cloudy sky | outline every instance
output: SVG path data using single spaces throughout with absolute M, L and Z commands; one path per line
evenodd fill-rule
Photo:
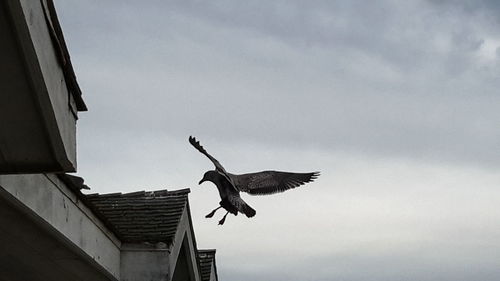
M 431 1 L 258 1 L 215 0 L 209 1 L 132 1 L 56 0 L 56 5 L 77 76 L 90 111 L 80 114 L 78 125 L 78 172 L 96 193 L 191 188 L 190 201 L 199 248 L 216 248 L 219 280 L 342 280 L 421 281 L 500 280 L 500 1 Z M 203 217 L 219 203 L 217 190 L 209 183 L 196 185 L 205 171 L 214 167 L 186 141 L 193 134 L 230 172 L 240 173 L 271 169 L 309 172 L 319 170 L 323 173 L 316 182 L 289 192 L 268 197 L 243 197 L 258 212 L 255 218 L 229 216 L 223 228 L 216 224 L 223 212 L 208 220 Z

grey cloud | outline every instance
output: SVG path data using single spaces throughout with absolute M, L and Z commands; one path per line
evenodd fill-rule
M 67 33 L 78 74 L 91 110 L 87 117 L 93 129 L 108 133 L 134 131 L 154 135 L 165 131 L 180 138 L 193 134 L 215 137 L 224 142 L 248 140 L 276 145 L 318 146 L 327 149 L 349 150 L 378 155 L 500 166 L 499 131 L 494 127 L 500 120 L 497 90 L 500 83 L 492 78 L 495 72 L 477 64 L 475 54 L 485 40 L 477 33 L 483 26 L 473 22 L 459 21 L 461 12 L 446 13 L 422 2 L 407 2 L 399 6 L 390 3 L 330 2 L 276 2 L 269 6 L 261 2 L 206 1 L 160 2 L 146 6 L 137 2 L 91 5 L 77 3 L 82 6 L 76 9 L 67 3 L 61 16 L 65 27 L 75 29 Z M 80 9 L 88 12 L 86 22 L 73 13 Z M 85 134 L 85 120 L 80 131 Z
M 464 33 L 468 36 L 475 32 L 473 23 L 457 22 L 457 18 L 463 15 L 458 11 L 454 12 L 439 10 L 420 1 L 407 1 L 397 6 L 389 1 L 377 2 L 355 1 L 346 2 L 338 1 L 325 2 L 313 1 L 306 2 L 296 1 L 277 2 L 269 6 L 262 2 L 243 3 L 230 1 L 223 1 L 216 5 L 211 2 L 204 2 L 200 5 L 183 5 L 179 7 L 183 12 L 221 26 L 228 26 L 241 30 L 251 30 L 278 40 L 282 40 L 295 48 L 305 49 L 317 47 L 346 52 L 361 52 L 374 56 L 378 56 L 400 71 L 408 69 L 413 70 L 418 66 L 422 67 L 421 62 L 428 62 L 443 54 L 435 51 L 436 40 L 456 40 L 454 33 Z M 462 46 L 455 46 L 452 41 L 448 48 L 466 51 Z M 475 22 L 475 18 L 469 16 L 470 20 Z M 475 43 L 482 39 L 474 39 Z
M 418 2 L 408 2 L 404 5 L 394 5 L 389 2 L 376 3 L 368 2 L 305 2 L 297 1 L 273 2 L 272 6 L 260 1 L 250 2 L 218 1 L 219 2 L 187 1 L 185 2 L 163 2 L 147 5 L 131 2 L 116 4 L 101 4 L 91 10 L 93 14 L 85 24 L 81 23 L 79 30 L 97 25 L 105 28 L 105 34 L 117 38 L 130 44 L 117 44 L 115 51 L 120 52 L 139 44 L 153 45 L 155 37 L 167 38 L 173 32 L 170 19 L 178 17 L 188 17 L 179 30 L 186 36 L 205 37 L 197 30 L 191 29 L 193 24 L 199 21 L 216 29 L 228 29 L 250 35 L 255 34 L 269 37 L 273 40 L 282 40 L 294 48 L 304 50 L 316 46 L 344 52 L 357 50 L 376 56 L 380 56 L 400 68 L 408 67 L 423 60 L 429 60 L 433 53 L 433 42 L 437 37 L 449 38 L 449 31 L 458 32 L 468 26 L 465 22 L 457 26 L 452 14 L 448 15 Z M 104 39 L 98 34 L 93 34 L 96 41 Z M 231 41 L 231 34 L 227 34 L 226 41 Z M 122 30 L 118 26 L 127 26 Z M 126 40 L 135 40 L 135 44 Z M 147 19 L 141 16 L 147 14 Z
M 450 262 L 450 260 L 429 258 L 426 254 L 416 255 L 396 252 L 370 256 L 361 251 L 356 254 L 350 254 L 327 256 L 319 256 L 312 258 L 303 258 L 296 256 L 295 263 L 283 265 L 277 268 L 270 268 L 266 271 L 250 270 L 235 270 L 222 266 L 219 273 L 221 278 L 241 281 L 254 280 L 332 280 L 359 281 L 364 280 L 383 281 L 417 280 L 426 281 L 440 280 L 445 281 L 453 281 L 457 280 L 464 281 L 477 280 L 494 281 L 500 279 L 500 271 L 497 264 L 493 262 L 471 261 L 465 258 L 458 262 Z
M 438 5 L 443 6 L 447 8 L 451 8 L 454 7 L 468 13 L 487 12 L 495 13 L 495 12 L 500 10 L 500 3 L 495 0 L 429 0 L 429 2 Z

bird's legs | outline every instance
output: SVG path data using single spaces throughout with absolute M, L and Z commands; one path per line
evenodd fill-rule
M 227 214 L 228 216 L 229 211 L 228 211 L 219 222 L 219 225 L 223 225 L 225 221 Z
M 214 216 L 215 212 L 223 206 L 220 206 L 218 207 L 204 217 L 209 218 L 210 218 Z

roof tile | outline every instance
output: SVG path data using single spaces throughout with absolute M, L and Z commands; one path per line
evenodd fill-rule
M 210 281 L 211 272 L 212 268 L 212 263 L 214 266 L 214 268 L 216 272 L 215 260 L 215 256 L 216 250 L 212 249 L 209 250 L 198 250 L 198 257 L 200 266 L 201 276 L 201 280 L 204 281 Z M 215 271 L 215 275 L 217 276 L 217 274 Z
M 182 214 L 187 204 L 189 189 L 183 189 L 174 191 L 161 190 L 155 191 L 142 191 L 129 193 L 93 194 L 85 195 L 86 199 L 104 218 L 114 229 L 117 235 L 121 241 L 129 243 L 148 242 L 152 243 L 163 242 L 168 244 L 172 243 Z

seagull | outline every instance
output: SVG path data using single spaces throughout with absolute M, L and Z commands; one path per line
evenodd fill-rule
M 268 195 L 282 192 L 302 185 L 306 183 L 311 182 L 319 176 L 321 172 L 302 173 L 298 173 L 275 171 L 266 171 L 236 175 L 227 172 L 221 164 L 212 156 L 207 152 L 195 137 L 190 136 L 189 141 L 196 149 L 210 159 L 215 166 L 215 170 L 207 171 L 199 182 L 201 184 L 206 181 L 214 183 L 218 189 L 221 200 L 218 207 L 204 217 L 209 218 L 213 217 L 217 210 L 224 208 L 227 212 L 219 222 L 219 225 L 223 225 L 228 214 L 230 213 L 236 216 L 240 212 L 250 218 L 256 215 L 256 211 L 245 202 L 240 196 L 240 192 L 245 192 L 251 195 Z

